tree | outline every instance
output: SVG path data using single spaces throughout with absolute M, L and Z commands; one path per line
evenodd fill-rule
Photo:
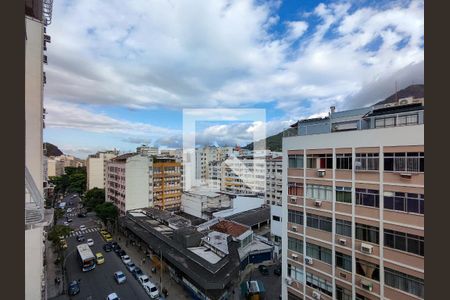
M 84 197 L 83 201 L 83 205 L 87 208 L 91 210 L 95 209 L 97 205 L 101 204 L 105 202 L 105 194 L 104 189 L 94 188 L 88 191 L 87 191 Z
M 61 176 L 50 177 L 50 182 L 55 185 L 55 193 L 59 193 L 74 192 L 81 194 L 85 192 L 86 186 L 86 167 L 65 167 L 65 174 Z
M 107 222 L 107 220 L 114 222 L 117 220 L 118 214 L 118 210 L 116 206 L 112 203 L 108 202 L 103 202 L 105 203 L 100 204 L 95 207 L 95 211 L 97 215 L 103 222 L 105 225 Z

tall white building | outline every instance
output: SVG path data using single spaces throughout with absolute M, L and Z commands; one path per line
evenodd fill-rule
M 136 150 L 137 153 L 151 156 L 154 155 L 154 156 L 158 155 L 159 151 L 158 147 L 153 147 L 145 145 L 144 145 L 137 147 Z
M 46 299 L 46 284 L 44 268 L 45 240 L 44 232 L 47 225 L 51 223 L 52 211 L 44 210 L 43 186 L 44 176 L 43 167 L 43 117 L 44 113 L 43 104 L 43 85 L 45 81 L 45 76 L 43 70 L 43 63 L 47 63 L 47 58 L 44 52 L 47 42 L 50 42 L 50 36 L 45 34 L 45 26 L 50 23 L 51 13 L 50 1 L 25 0 L 25 121 L 25 230 L 25 298 L 30 300 L 41 299 Z
M 266 160 L 266 203 L 270 205 L 276 205 L 281 206 L 282 202 L 282 156 L 277 156 L 275 157 L 268 157 Z
M 223 162 L 221 166 L 222 168 L 222 173 L 221 190 L 235 194 L 255 194 L 264 197 L 266 185 L 266 157 L 248 157 L 244 156 L 239 158 L 234 157 Z
M 86 161 L 87 181 L 87 188 L 88 190 L 96 188 L 104 189 L 106 184 L 106 165 L 109 160 L 117 156 L 118 152 L 114 150 L 110 151 L 106 151 L 98 152 L 95 154 L 88 157 Z

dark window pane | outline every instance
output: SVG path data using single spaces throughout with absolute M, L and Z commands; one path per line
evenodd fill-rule
M 394 199 L 394 209 L 396 210 L 405 211 L 404 202 L 404 198 L 396 197 Z
M 394 236 L 390 233 L 385 230 L 385 234 L 384 237 L 385 241 L 383 242 L 385 242 L 385 246 L 387 246 L 393 248 L 394 248 Z
M 408 212 L 419 213 L 419 200 L 417 199 L 412 198 L 408 198 L 407 200 L 407 204 Z
M 418 254 L 420 255 L 420 251 L 419 241 L 415 239 L 408 239 L 408 247 L 407 251 L 411 253 Z
M 384 208 L 389 209 L 394 209 L 394 204 L 393 197 L 389 197 L 385 196 L 384 199 Z
M 395 238 L 395 248 L 399 250 L 406 251 L 406 238 L 403 236 L 396 235 Z
M 392 158 L 385 158 L 384 161 L 384 170 L 387 171 L 393 171 L 394 169 L 394 159 Z

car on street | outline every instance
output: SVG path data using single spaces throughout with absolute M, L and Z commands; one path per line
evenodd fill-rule
M 141 276 L 145 274 L 143 272 L 142 269 L 136 266 L 132 273 L 135 279 L 137 279 Z
M 158 288 L 152 283 L 150 282 L 144 285 L 143 284 L 144 289 L 146 292 L 150 297 L 150 298 L 155 299 L 159 297 L 159 292 Z
M 126 264 L 126 269 L 127 267 L 128 271 L 132 273 L 136 267 L 136 266 L 131 260 L 130 262 Z
M 268 270 L 267 266 L 264 265 L 260 265 L 258 268 L 258 269 L 262 275 L 269 275 L 269 268 Z
M 78 213 L 78 215 L 76 215 L 80 218 L 83 218 L 87 216 L 87 214 L 85 213 Z
M 83 236 L 85 235 L 78 235 L 77 238 L 77 242 L 83 242 L 87 239 Z
M 71 223 L 73 220 L 74 219 L 68 218 L 67 221 L 69 223 Z
M 126 282 L 126 278 L 125 274 L 121 271 L 118 271 L 114 273 L 114 278 L 118 284 L 124 283 Z
M 281 276 L 281 271 L 282 273 L 281 266 L 282 265 L 278 265 L 274 270 L 273 273 L 276 275 Z
M 69 226 L 69 222 L 65 221 L 64 224 L 65 226 Z
M 149 276 L 144 274 L 145 275 L 142 275 L 138 277 L 138 281 L 141 285 L 145 285 L 145 284 L 150 282 L 150 280 Z
M 94 240 L 90 238 L 86 240 L 88 241 L 87 242 L 88 246 L 90 246 L 90 247 L 94 245 Z
M 99 252 L 95 254 L 96 258 L 96 262 L 99 266 L 99 264 L 103 264 L 105 261 L 103 254 L 100 252 Z
M 120 299 L 116 293 L 113 293 L 109 294 L 106 298 L 106 300 L 120 300 Z
M 79 228 L 81 231 L 86 230 L 86 226 L 85 225 L 81 225 Z
M 124 256 L 121 256 L 122 261 L 126 266 L 130 261 L 131 263 L 131 258 L 127 255 L 122 255 Z
M 119 249 L 116 253 L 120 258 L 121 258 L 121 257 L 126 255 L 126 253 L 123 249 Z
M 67 211 L 65 212 L 69 213 L 72 212 L 72 208 L 67 208 Z
M 113 239 L 111 235 L 109 234 L 108 234 L 104 236 L 104 238 L 106 242 L 110 242 L 114 240 Z
M 112 243 L 111 241 L 111 246 L 113 249 L 117 249 L 115 248 L 118 247 L 120 248 L 120 247 L 117 242 L 113 241 Z
M 111 244 L 109 243 L 105 243 L 107 244 L 104 244 L 103 248 L 105 252 L 111 252 L 112 250 Z
M 68 288 L 68 292 L 69 296 L 73 296 L 78 294 L 80 293 L 80 289 L 79 282 L 76 280 L 70 282 Z

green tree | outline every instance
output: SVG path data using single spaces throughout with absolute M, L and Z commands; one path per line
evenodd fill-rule
M 105 203 L 100 204 L 95 207 L 95 211 L 97 215 L 103 222 L 105 225 L 107 222 L 107 220 L 114 222 L 117 220 L 118 214 L 118 210 L 116 206 L 112 203 L 108 202 L 103 202 Z
M 105 194 L 104 189 L 94 188 L 88 191 L 87 191 L 84 197 L 83 201 L 83 205 L 90 210 L 94 210 L 96 206 L 105 202 Z

